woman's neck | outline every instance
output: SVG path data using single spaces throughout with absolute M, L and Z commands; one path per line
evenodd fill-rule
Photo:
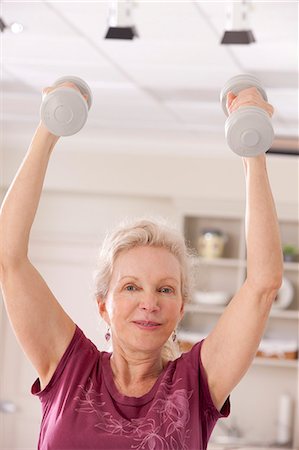
M 115 383 L 124 390 L 129 390 L 134 386 L 148 386 L 153 385 L 163 370 L 164 367 L 161 355 L 156 355 L 151 357 L 138 355 L 139 357 L 122 354 L 122 352 L 114 351 L 110 359 L 110 363 Z

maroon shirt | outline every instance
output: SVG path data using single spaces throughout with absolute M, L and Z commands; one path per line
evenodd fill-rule
M 205 450 L 209 437 L 218 419 L 229 415 L 230 409 L 229 398 L 219 413 L 213 404 L 209 391 L 206 376 L 200 358 L 200 350 L 203 341 L 194 345 L 190 352 L 184 353 L 177 359 L 169 362 L 149 392 L 141 397 L 129 397 L 119 393 L 114 382 L 109 360 L 112 353 L 98 351 L 96 347 L 83 333 L 77 325 L 75 333 L 52 378 L 44 390 L 40 391 L 39 378 L 34 383 L 31 390 L 32 394 L 38 396 L 42 404 L 42 418 L 38 449 L 43 450 Z

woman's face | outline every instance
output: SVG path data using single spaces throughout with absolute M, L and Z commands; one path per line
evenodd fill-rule
M 160 351 L 162 347 L 176 327 L 183 314 L 183 302 L 181 292 L 181 274 L 179 262 L 175 256 L 166 249 L 147 246 L 140 246 L 120 253 L 116 258 L 105 304 L 100 305 L 100 311 L 105 320 L 110 324 L 113 338 L 113 347 L 118 344 L 125 350 L 147 352 Z

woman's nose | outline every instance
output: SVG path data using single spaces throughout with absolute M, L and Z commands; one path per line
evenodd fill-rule
M 145 295 L 141 300 L 139 304 L 139 307 L 148 311 L 156 311 L 160 309 L 159 307 L 158 300 L 157 296 L 153 294 L 147 294 L 149 295 Z

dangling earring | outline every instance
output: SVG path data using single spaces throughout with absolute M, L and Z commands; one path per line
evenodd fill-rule
M 110 332 L 110 328 L 109 326 L 105 335 L 105 338 L 107 342 L 110 340 L 111 336 Z
M 172 334 L 172 341 L 175 342 L 177 338 L 176 330 L 174 330 Z

